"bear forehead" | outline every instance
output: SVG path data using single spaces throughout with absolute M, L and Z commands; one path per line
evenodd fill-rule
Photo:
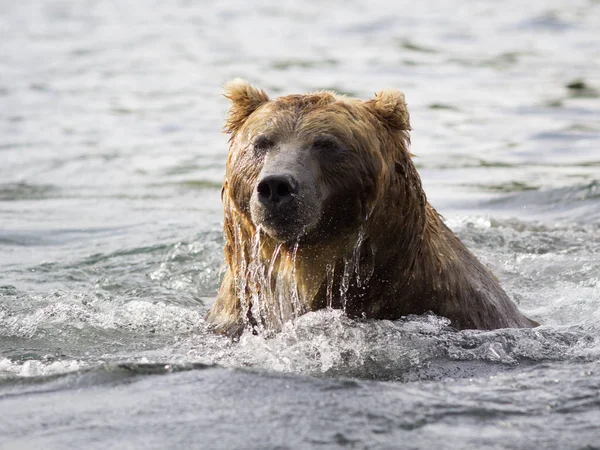
M 314 112 L 324 113 L 330 111 L 337 111 L 344 110 L 350 113 L 357 112 L 358 108 L 362 102 L 356 99 L 349 99 L 345 97 L 329 91 L 322 91 L 306 94 L 298 94 L 279 97 L 271 100 L 263 105 L 264 109 L 275 113 L 280 111 L 291 112 L 299 116 L 305 115 Z
M 356 127 L 362 128 L 372 124 L 373 117 L 363 106 L 361 100 L 349 99 L 326 91 L 308 94 L 292 95 L 277 98 L 265 103 L 252 114 L 247 122 L 247 130 L 249 135 L 270 133 L 276 135 L 303 134 L 319 134 L 328 133 L 343 136 L 355 132 Z

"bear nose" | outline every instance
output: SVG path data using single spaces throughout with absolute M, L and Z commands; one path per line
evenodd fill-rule
M 270 175 L 266 176 L 260 180 L 257 186 L 257 192 L 259 201 L 267 206 L 285 205 L 293 200 L 295 196 L 297 183 L 292 176 L 284 174 L 282 175 Z

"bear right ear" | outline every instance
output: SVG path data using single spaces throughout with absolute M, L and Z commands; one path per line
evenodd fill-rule
M 252 86 L 245 80 L 237 78 L 225 84 L 224 89 L 224 96 L 232 102 L 228 112 L 228 116 L 224 127 L 224 131 L 231 134 L 238 130 L 252 112 L 253 112 L 261 105 L 269 100 L 268 95 L 263 91 Z
M 380 91 L 374 98 L 365 102 L 379 119 L 393 128 L 407 131 L 411 130 L 409 115 L 406 105 L 404 94 L 398 90 L 389 89 Z

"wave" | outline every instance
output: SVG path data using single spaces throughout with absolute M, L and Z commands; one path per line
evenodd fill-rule
M 565 222 L 575 222 L 594 225 L 599 228 L 600 216 L 600 181 L 594 180 L 588 183 L 542 190 L 527 190 L 486 202 L 483 206 L 494 211 L 508 210 L 513 211 L 523 211 L 524 216 L 531 218 Z

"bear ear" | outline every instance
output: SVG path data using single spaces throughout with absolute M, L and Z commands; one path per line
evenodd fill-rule
M 411 130 L 409 114 L 406 106 L 404 94 L 397 90 L 390 89 L 388 90 L 383 90 L 376 94 L 375 98 L 367 101 L 366 103 L 378 118 L 393 128 L 406 131 Z
M 225 132 L 232 134 L 238 130 L 252 112 L 253 112 L 262 104 L 269 101 L 269 97 L 264 91 L 251 86 L 248 81 L 237 78 L 225 84 L 224 89 L 224 96 L 232 102 L 228 112 L 228 116 L 224 128 Z

